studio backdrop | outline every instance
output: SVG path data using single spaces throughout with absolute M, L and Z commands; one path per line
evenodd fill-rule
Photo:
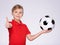
M 26 45 L 60 45 L 60 0 L 0 0 L 0 45 L 8 45 L 9 41 L 9 35 L 8 31 L 5 26 L 6 20 L 6 15 L 8 18 L 10 22 L 13 18 L 12 15 L 11 10 L 14 5 L 18 4 L 22 5 L 24 9 L 24 13 L 22 19 L 21 18 L 22 22 L 23 22 L 27 25 L 32 35 L 38 33 L 40 31 L 41 31 L 39 23 L 40 18 L 41 18 L 46 15 L 49 15 L 54 18 L 55 22 L 55 26 L 53 30 L 52 31 L 52 32 L 45 34 L 44 34 L 40 36 L 36 39 L 32 41 L 28 41 L 30 40 L 26 39 Z

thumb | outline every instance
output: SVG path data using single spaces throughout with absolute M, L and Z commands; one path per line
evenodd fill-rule
M 6 22 L 10 22 L 8 20 L 8 17 L 6 17 Z

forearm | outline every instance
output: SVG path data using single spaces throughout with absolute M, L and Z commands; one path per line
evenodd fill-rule
M 33 41 L 35 39 L 44 33 L 41 31 L 40 32 L 36 33 L 38 34 L 32 35 L 31 39 L 32 38 Z
M 29 34 L 31 35 L 28 35 L 28 39 L 31 41 L 35 39 L 41 35 L 42 33 L 43 35 L 42 31 L 38 32 L 37 34 L 33 35 Z
M 42 34 L 51 32 L 53 30 L 43 30 L 34 35 L 29 34 L 28 33 L 27 38 L 31 41 L 35 39 L 41 35 Z

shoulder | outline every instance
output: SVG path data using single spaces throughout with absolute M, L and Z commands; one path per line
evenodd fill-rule
M 26 26 L 28 25 L 24 24 L 22 25 Z
M 23 23 L 24 27 L 27 27 L 27 24 Z
M 28 26 L 22 21 L 21 20 L 21 24 L 25 26 Z

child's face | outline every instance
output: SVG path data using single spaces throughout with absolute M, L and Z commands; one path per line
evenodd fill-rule
M 20 20 L 23 15 L 23 9 L 15 9 L 12 13 L 14 19 L 19 20 Z

